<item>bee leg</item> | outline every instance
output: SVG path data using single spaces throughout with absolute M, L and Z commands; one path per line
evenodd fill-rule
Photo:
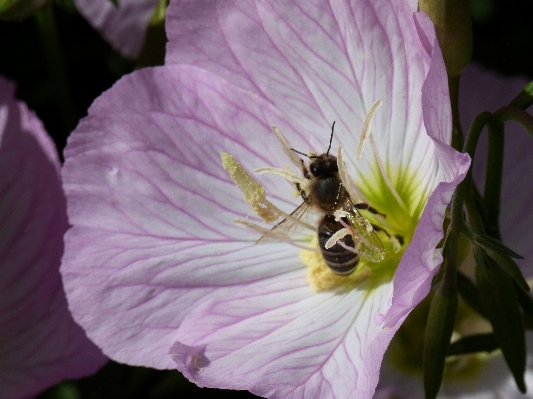
M 360 203 L 358 204 L 354 204 L 354 206 L 358 209 L 362 210 L 366 210 L 373 214 L 379 215 L 383 217 L 384 219 L 386 216 L 386 214 L 384 214 L 378 211 L 374 208 L 370 206 L 366 203 Z
M 395 235 L 391 235 L 388 231 L 381 227 L 373 224 L 371 224 L 374 229 L 374 231 L 378 232 L 381 231 L 385 233 L 389 238 L 390 240 L 393 236 L 397 241 L 398 239 L 399 244 L 403 246 L 404 242 L 403 236 L 397 234 Z
M 302 189 L 300 184 L 295 182 L 296 188 L 305 202 L 308 198 L 306 192 Z

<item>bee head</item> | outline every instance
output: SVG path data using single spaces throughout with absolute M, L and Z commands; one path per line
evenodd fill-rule
M 337 159 L 335 156 L 325 153 L 319 156 L 313 157 L 313 161 L 309 164 L 309 169 L 311 173 L 314 177 L 318 177 L 333 173 L 337 173 L 338 171 Z

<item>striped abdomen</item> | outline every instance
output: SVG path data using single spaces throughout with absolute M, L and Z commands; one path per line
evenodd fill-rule
M 319 224 L 318 231 L 318 240 L 322 255 L 326 263 L 335 274 L 342 275 L 349 275 L 355 270 L 359 262 L 359 255 L 345 248 L 337 243 L 329 249 L 325 248 L 326 243 L 335 233 L 343 228 L 342 224 L 335 221 L 334 217 L 330 215 L 326 215 Z M 351 235 L 347 235 L 340 240 L 345 245 L 354 248 L 355 246 L 353 239 Z

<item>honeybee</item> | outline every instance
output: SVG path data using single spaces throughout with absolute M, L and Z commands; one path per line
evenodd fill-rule
M 366 210 L 377 215 L 386 216 L 365 203 L 354 203 L 342 183 L 336 157 L 330 154 L 331 145 L 335 122 L 333 122 L 329 146 L 327 152 L 320 155 L 308 155 L 290 148 L 291 150 L 310 159 L 309 165 L 305 164 L 304 160 L 300 159 L 304 178 L 310 181 L 305 191 L 299 183 L 295 184 L 304 202 L 290 214 L 291 218 L 286 218 L 273 227 L 271 233 L 285 235 L 311 210 L 317 211 L 323 216 L 319 223 L 317 230 L 319 247 L 323 258 L 331 270 L 337 275 L 349 275 L 358 267 L 360 256 L 374 263 L 379 262 L 385 258 L 385 250 L 381 241 L 376 232 L 384 229 L 372 225 L 358 210 Z M 343 229 L 348 229 L 351 233 L 335 238 L 333 243 L 331 239 Z

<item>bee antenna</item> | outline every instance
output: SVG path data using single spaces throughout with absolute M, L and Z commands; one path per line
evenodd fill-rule
M 309 158 L 310 157 L 306 154 L 292 148 L 290 148 L 290 150 L 296 153 Z
M 326 155 L 327 156 L 328 156 L 331 148 L 333 135 L 334 131 L 335 122 L 337 121 L 334 121 L 332 125 L 330 140 L 328 148 Z

